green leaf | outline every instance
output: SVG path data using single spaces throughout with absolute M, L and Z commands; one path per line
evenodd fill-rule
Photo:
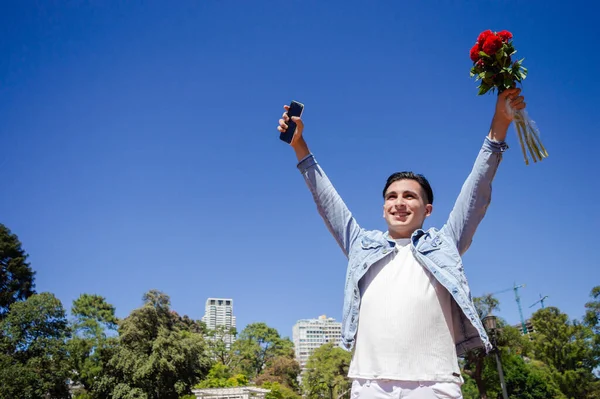
M 478 68 L 474 67 L 472 69 L 471 67 L 470 73 L 470 77 L 472 78 L 479 74 Z
M 522 72 L 522 71 L 519 73 L 522 81 L 523 80 L 526 78 L 527 74 Z
M 479 89 L 478 95 L 482 95 L 486 93 L 490 90 L 491 87 L 488 85 L 483 83 L 478 87 Z
M 479 91 L 478 95 L 482 95 L 486 93 L 490 90 L 490 87 L 488 86 L 484 87 L 482 87 Z
M 490 58 L 490 56 L 483 51 L 480 51 L 479 54 L 481 57 Z

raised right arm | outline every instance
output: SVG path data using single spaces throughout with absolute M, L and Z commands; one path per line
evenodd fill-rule
M 352 246 L 359 235 L 361 229 L 353 216 L 325 173 L 317 162 L 313 154 L 311 154 L 306 142 L 302 136 L 303 128 L 303 123 L 301 119 L 294 117 L 297 126 L 295 134 L 290 145 L 294 148 L 298 162 L 297 166 L 303 176 L 316 204 L 319 213 L 323 219 L 327 228 L 331 233 L 346 256 L 348 257 Z M 287 115 L 285 114 L 280 120 L 278 129 L 281 133 L 287 129 Z

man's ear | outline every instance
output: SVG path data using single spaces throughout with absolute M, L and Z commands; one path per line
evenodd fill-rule
M 425 208 L 426 212 L 425 216 L 428 217 L 430 216 L 433 211 L 433 207 L 432 204 L 427 204 Z

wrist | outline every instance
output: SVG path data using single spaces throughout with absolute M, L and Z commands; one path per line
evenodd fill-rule
M 512 121 L 508 120 L 504 120 L 496 117 L 494 117 L 490 128 L 489 135 L 489 139 L 500 142 L 506 139 L 508 129 Z
M 310 152 L 306 143 L 303 137 L 300 137 L 298 140 L 294 140 L 291 144 L 291 145 L 295 152 L 298 160 L 299 161 L 305 158 Z

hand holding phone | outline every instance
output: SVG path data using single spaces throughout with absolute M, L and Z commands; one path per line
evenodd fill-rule
M 287 116 L 290 118 L 285 123 L 289 126 L 285 131 L 280 133 L 280 139 L 285 142 L 289 144 L 291 143 L 295 133 L 297 127 L 296 123 L 292 119 L 292 117 L 301 117 L 304 108 L 304 104 L 296 101 L 292 101 L 287 112 Z

